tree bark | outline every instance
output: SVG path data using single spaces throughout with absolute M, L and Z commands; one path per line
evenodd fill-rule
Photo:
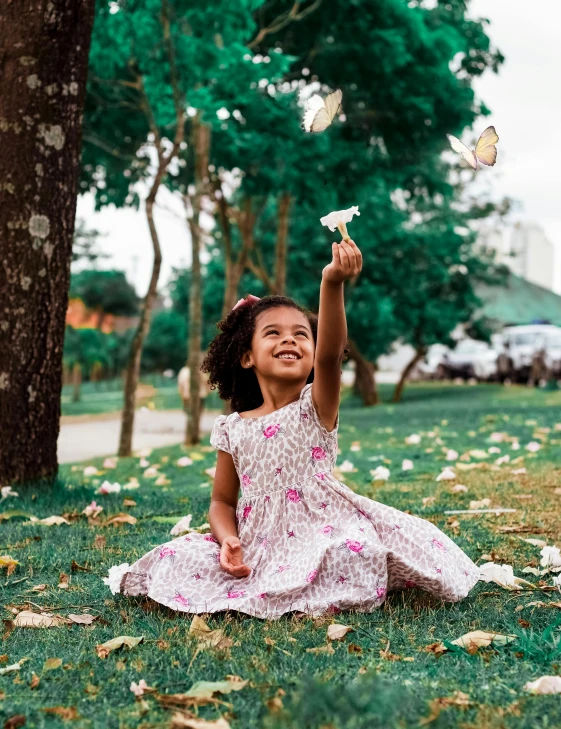
M 392 399 L 394 403 L 400 402 L 402 394 L 406 381 L 416 365 L 425 355 L 427 350 L 426 347 L 419 347 L 416 351 L 413 357 L 404 369 L 394 391 Z
M 94 0 L 22 0 L 15 2 L 0 2 L 0 145 L 0 388 L 0 483 L 52 481 L 57 475 L 57 441 L 59 429 L 63 347 L 79 169 L 83 110 L 90 41 L 94 12 Z
M 81 398 L 82 369 L 82 368 L 79 362 L 76 362 L 73 366 L 72 371 L 73 389 L 72 402 L 80 402 Z
M 195 191 L 191 201 L 192 212 L 189 218 L 189 224 L 191 236 L 192 252 L 191 284 L 189 294 L 189 331 L 188 364 L 190 372 L 190 388 L 185 444 L 190 445 L 198 444 L 200 440 L 201 399 L 200 395 L 201 381 L 202 309 L 203 290 L 200 255 L 202 231 L 200 225 L 201 201 L 208 183 L 208 169 L 211 134 L 211 129 L 196 118 L 193 124 L 192 141 L 195 157 Z M 189 203 L 187 197 L 184 202 Z
M 374 365 L 363 356 L 354 341 L 349 340 L 349 358 L 355 362 L 355 390 L 360 396 L 364 406 L 373 406 L 379 404 L 379 398 L 376 385 Z
M 286 291 L 287 262 L 288 246 L 288 236 L 289 216 L 291 201 L 291 197 L 288 192 L 284 192 L 279 196 L 278 207 L 278 218 L 277 237 L 275 255 L 275 292 L 280 295 L 285 295 Z

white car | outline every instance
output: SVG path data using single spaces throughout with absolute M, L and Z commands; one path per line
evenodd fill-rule
M 534 356 L 540 349 L 548 349 L 548 341 L 558 341 L 557 337 L 561 334 L 561 328 L 546 324 L 536 324 L 534 325 L 526 325 L 506 327 L 503 329 L 498 347 L 499 363 L 499 369 L 502 377 L 507 376 L 515 380 L 524 381 L 528 380 Z
M 550 332 L 544 337 L 543 346 L 545 353 L 545 365 L 550 375 L 556 378 L 561 378 L 561 328 L 559 328 L 557 332 Z
M 421 376 L 430 379 L 441 379 L 445 377 L 446 373 L 443 363 L 446 355 L 450 350 L 446 345 L 440 344 L 434 344 L 429 347 L 427 353 L 422 361 L 417 366 L 417 370 Z
M 464 339 L 459 342 L 454 349 L 445 356 L 443 363 L 448 377 L 462 377 L 467 378 L 474 377 L 481 381 L 486 381 L 494 378 L 497 374 L 497 362 L 498 352 L 485 342 L 471 339 Z

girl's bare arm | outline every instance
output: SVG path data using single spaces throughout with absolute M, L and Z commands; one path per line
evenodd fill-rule
M 218 453 L 216 470 L 209 512 L 209 521 L 212 532 L 221 544 L 228 537 L 233 536 L 237 537 L 236 512 L 238 497 L 239 481 L 231 454 L 219 450 Z

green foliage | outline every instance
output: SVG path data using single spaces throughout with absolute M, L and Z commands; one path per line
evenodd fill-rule
M 134 316 L 138 311 L 138 298 L 133 286 L 127 281 L 125 273 L 117 270 L 108 270 L 86 269 L 72 274 L 70 286 L 70 297 L 80 298 L 88 308 L 117 316 Z
M 68 325 L 65 330 L 63 361 L 67 367 L 71 367 L 76 363 L 80 364 L 84 378 L 88 378 L 94 367 L 101 366 L 104 378 L 119 375 L 126 365 L 133 330 L 128 330 L 122 333 L 113 332 L 107 335 L 98 329 L 88 328 L 82 328 L 76 329 Z
M 94 264 L 101 259 L 108 258 L 108 254 L 102 253 L 97 247 L 97 242 L 102 233 L 94 229 L 87 229 L 85 221 L 80 217 L 76 221 L 74 234 L 72 256 L 72 263 L 85 262 L 90 265 Z
M 152 372 L 158 371 L 162 372 L 168 369 L 173 369 L 176 373 L 185 365 L 187 354 L 187 323 L 185 317 L 175 311 L 166 309 L 155 312 L 151 320 L 150 328 L 143 348 L 141 364 L 143 371 Z

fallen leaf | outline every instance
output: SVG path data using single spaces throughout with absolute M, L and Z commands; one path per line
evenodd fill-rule
M 350 643 L 348 646 L 348 652 L 352 654 L 362 654 L 362 648 L 354 643 Z
M 392 661 L 401 661 L 401 656 L 394 654 L 390 652 L 390 642 L 389 639 L 385 649 L 379 651 L 380 657 L 385 660 Z
M 450 643 L 468 649 L 476 649 L 482 647 L 486 647 L 490 645 L 505 645 L 516 640 L 518 636 L 485 631 L 473 631 L 465 634 Z
M 214 698 L 214 694 L 227 694 L 233 691 L 237 691 L 241 690 L 248 684 L 248 680 L 243 680 L 238 677 L 229 677 L 227 680 L 215 682 L 201 681 L 196 682 L 186 693 L 178 694 L 158 694 L 157 699 L 164 708 L 175 708 L 193 705 L 202 705 L 208 703 L 218 703 L 218 699 Z
M 26 724 L 26 717 L 23 715 L 14 715 L 5 721 L 4 725 L 4 729 L 18 729 Z
M 101 644 L 96 645 L 96 651 L 99 658 L 106 658 L 109 654 L 109 653 L 123 646 L 125 646 L 130 649 L 136 646 L 144 640 L 144 636 L 136 637 L 123 635 L 125 636 L 119 636 Z
M 7 567 L 7 576 L 9 576 L 14 572 L 16 567 L 20 563 L 8 555 L 0 555 L 0 567 Z
M 419 721 L 419 726 L 424 726 L 436 720 L 439 716 L 442 710 L 452 706 L 456 706 L 461 708 L 465 708 L 471 705 L 468 695 L 460 691 L 456 691 L 452 697 L 442 697 L 434 699 L 429 703 L 430 712 L 429 716 Z
M 130 686 L 130 691 L 134 693 L 138 697 L 142 696 L 146 692 L 151 692 L 155 691 L 155 689 L 147 685 L 145 679 L 142 679 L 137 683 L 133 681 Z
M 18 613 L 14 621 L 15 627 L 30 628 L 44 628 L 59 627 L 63 625 L 71 623 L 71 621 L 61 616 L 42 614 L 25 610 Z
M 451 490 L 454 493 L 460 493 L 467 492 L 468 488 L 464 485 L 460 484 L 456 484 L 458 485 L 453 486 Z
M 53 714 L 60 716 L 63 720 L 67 721 L 74 720 L 80 718 L 76 708 L 72 707 L 55 706 L 42 709 L 40 709 L 46 713 Z
M 3 675 L 20 670 L 24 662 L 30 659 L 26 658 L 22 658 L 16 663 L 5 667 L 0 669 L 0 675 Z
M 469 505 L 470 509 L 481 509 L 490 506 L 491 502 L 490 498 L 485 498 L 481 500 L 476 500 L 470 501 Z
M 188 717 L 179 712 L 172 716 L 172 720 L 171 729 L 231 729 L 231 725 L 223 718 L 208 721 L 194 716 Z
M 227 637 L 222 629 L 212 630 L 200 616 L 195 615 L 189 629 L 189 635 L 198 639 L 200 648 L 203 649 L 208 647 L 212 647 L 220 649 L 226 649 L 232 647 L 233 641 Z
M 340 640 L 349 632 L 353 630 L 353 628 L 349 626 L 344 625 L 335 623 L 328 626 L 327 631 L 327 638 L 330 640 Z
M 49 658 L 44 662 L 43 667 L 43 671 L 53 670 L 59 668 L 62 664 L 62 659 L 58 658 Z
M 513 499 L 514 498 L 522 500 L 527 499 L 532 499 L 534 495 L 530 494 L 516 494 L 518 495 L 513 495 Z
M 30 687 L 32 690 L 38 687 L 40 683 L 40 679 L 37 675 L 37 674 L 33 672 L 31 681 L 30 683 Z
M 68 617 L 73 623 L 80 624 L 89 625 L 94 622 L 97 618 L 97 616 L 85 613 L 83 614 L 69 614 Z
M 325 654 L 333 655 L 335 652 L 331 643 L 323 646 L 312 648 L 305 649 L 307 653 L 318 654 L 327 653 Z
M 134 500 L 127 498 L 126 497 L 123 501 L 123 506 L 128 507 L 133 507 L 137 505 L 137 501 L 136 503 Z
M 59 578 L 59 582 L 58 587 L 61 589 L 67 589 L 69 586 L 69 577 L 66 573 L 61 573 Z
M 525 684 L 524 689 L 533 693 L 544 694 L 556 694 L 561 693 L 561 676 L 543 676 L 532 682 L 528 682 Z
M 54 515 L 49 517 L 42 519 L 37 520 L 36 524 L 37 523 L 49 526 L 65 524 L 69 524 L 71 523 L 64 518 L 65 517 L 59 516 Z
M 129 514 L 125 513 L 120 513 L 104 522 L 102 526 L 114 525 L 115 526 L 125 523 L 131 524 L 133 525 L 137 523 L 137 519 L 133 516 Z
M 543 547 L 547 546 L 547 542 L 543 540 L 537 539 L 532 539 L 534 538 L 529 539 L 518 537 L 519 539 L 532 545 L 538 547 Z
M 95 538 L 93 544 L 93 548 L 99 550 L 104 549 L 106 545 L 106 537 L 98 534 Z
M 427 652 L 434 653 L 437 657 L 441 655 L 448 650 L 442 642 L 435 642 L 421 649 Z

